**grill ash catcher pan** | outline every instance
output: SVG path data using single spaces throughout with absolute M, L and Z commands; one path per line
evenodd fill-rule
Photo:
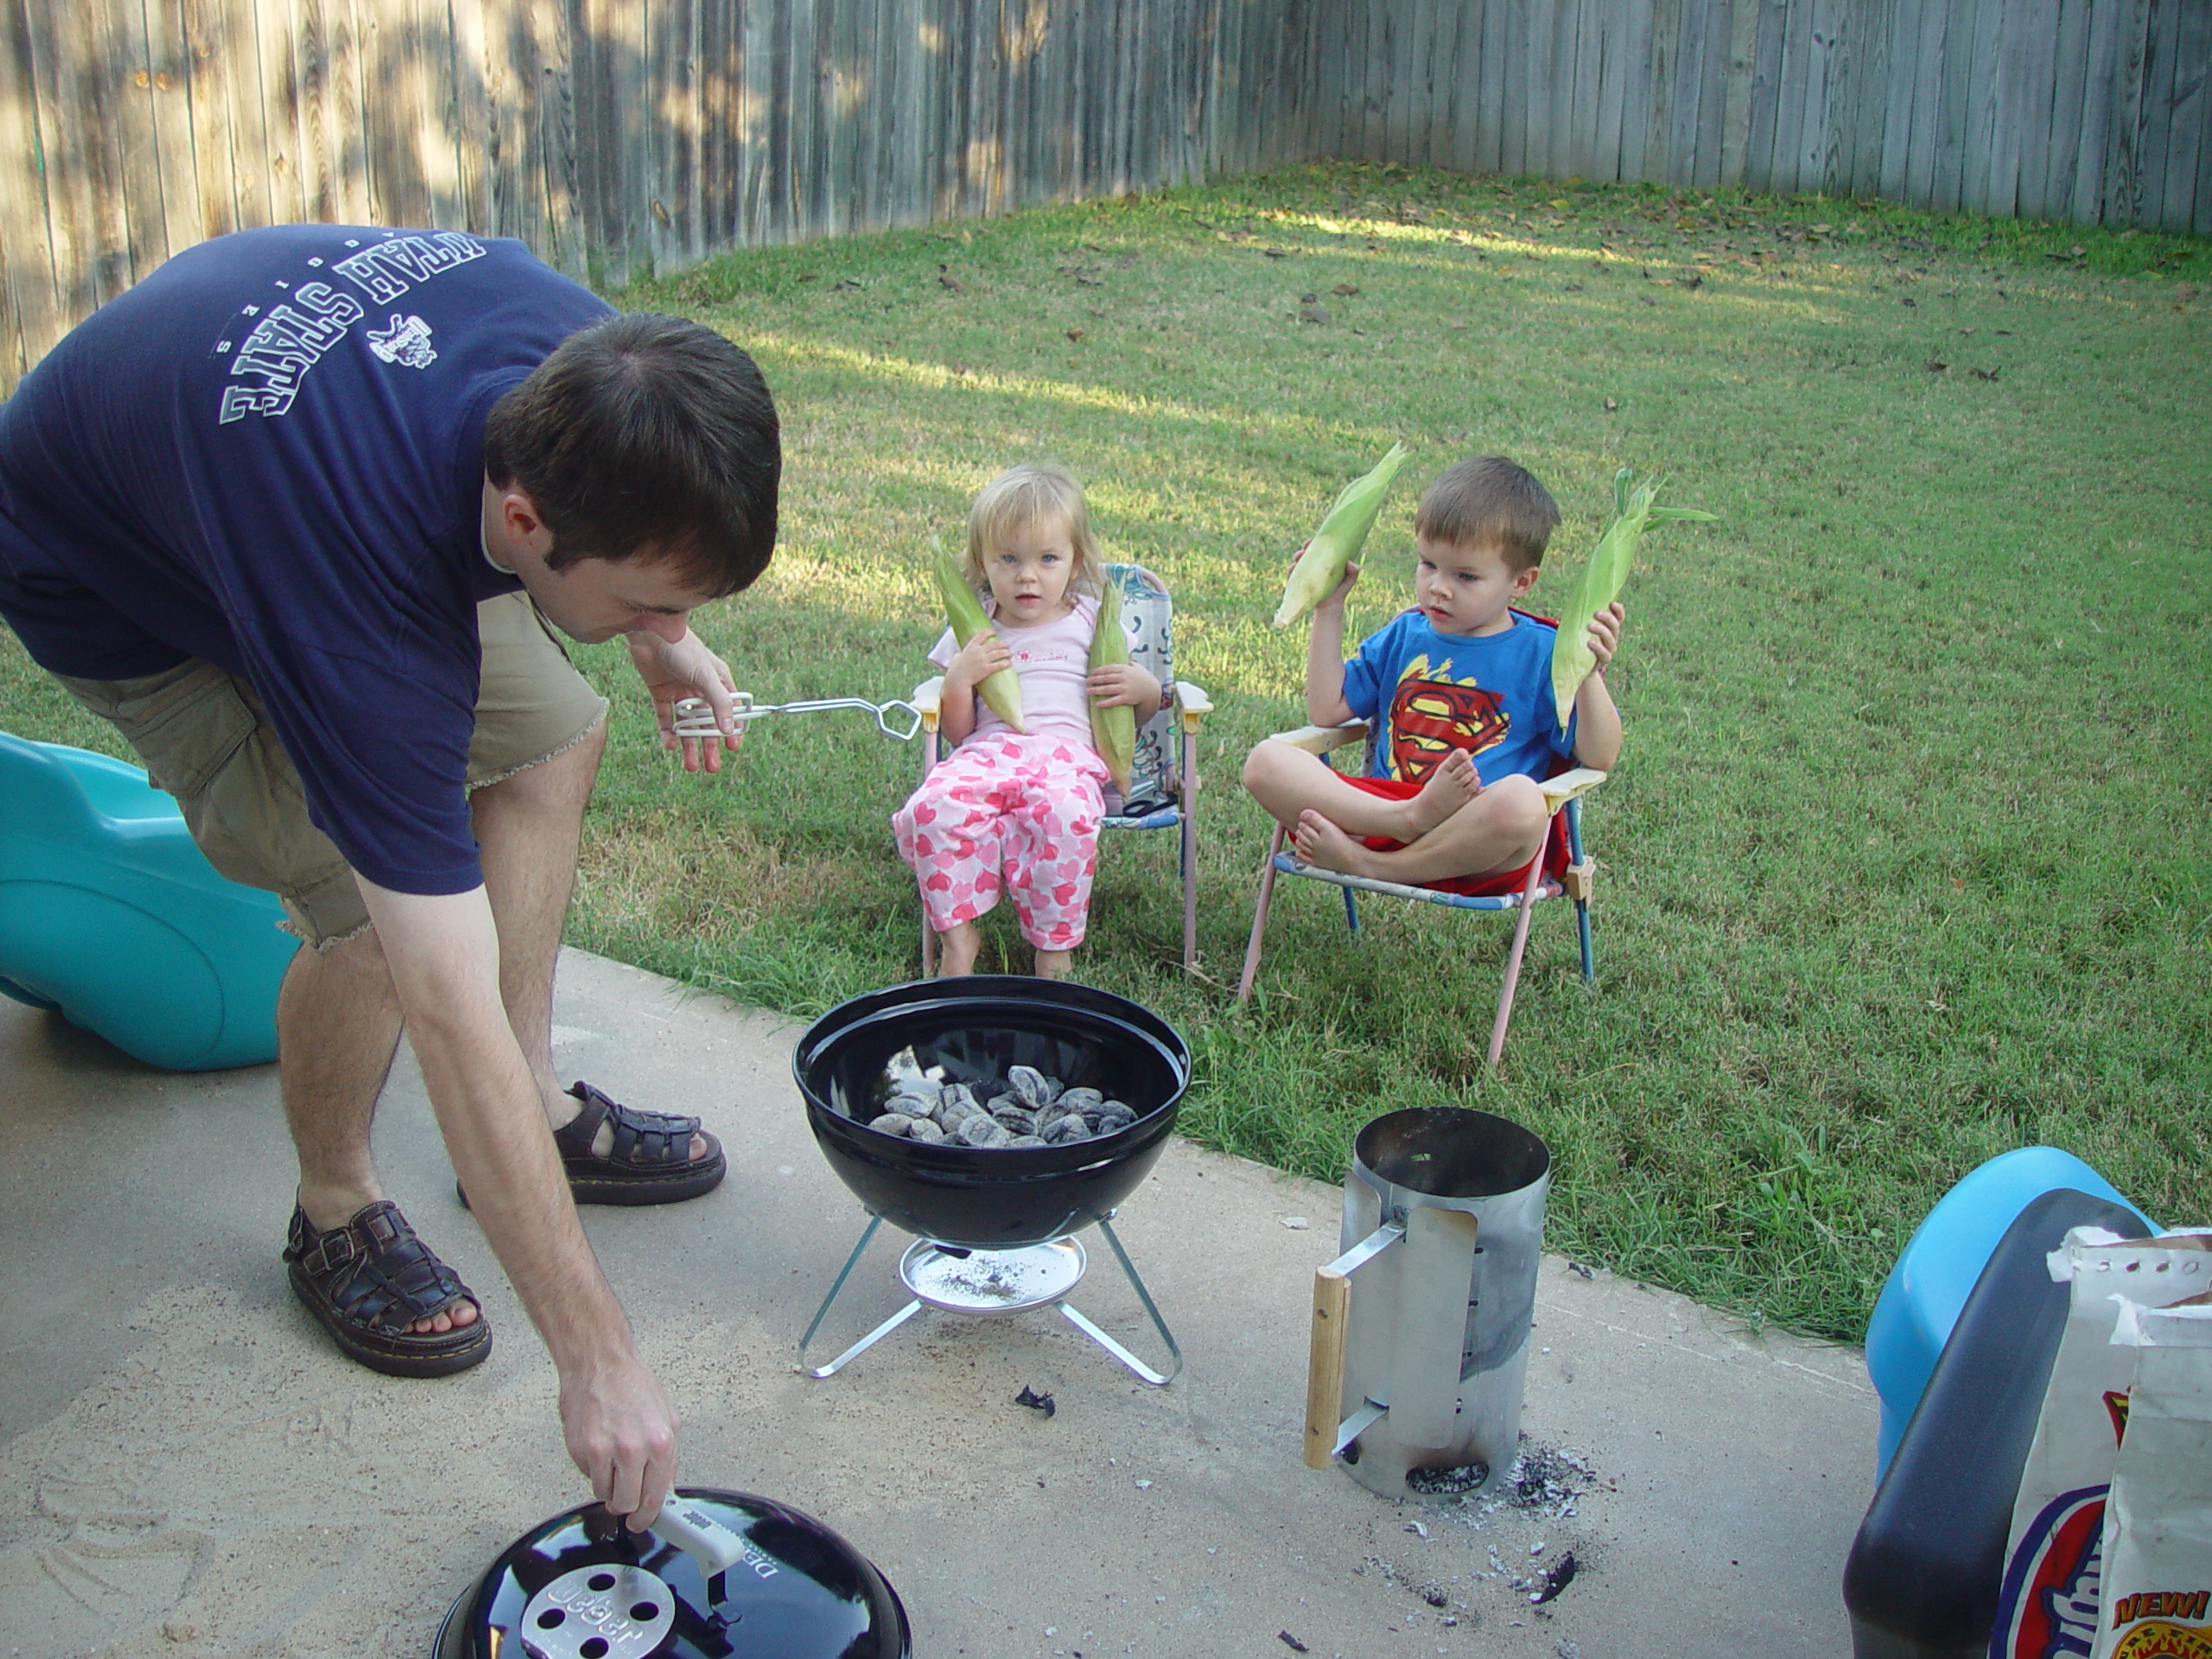
M 1161 1386 L 1181 1370 L 1182 1354 L 1110 1223 L 1117 1207 L 1143 1180 L 1164 1150 L 1192 1071 L 1189 1048 L 1172 1026 L 1137 1003 L 1087 986 L 1023 976 L 972 976 L 916 982 L 855 997 L 822 1015 L 798 1039 L 792 1067 L 818 1147 L 871 1217 L 799 1344 L 799 1367 L 817 1378 L 830 1376 L 927 1306 L 957 1313 L 998 1316 L 1049 1304 L 1147 1383 Z M 919 1073 L 947 1084 L 1001 1077 L 1017 1065 L 1128 1103 L 1135 1119 L 1112 1133 L 1065 1145 L 1013 1147 L 912 1141 L 868 1127 L 899 1075 Z M 883 1221 L 918 1238 L 900 1259 L 899 1279 L 914 1300 L 825 1366 L 807 1364 L 807 1349 Z M 1097 1225 L 1172 1357 L 1166 1372 L 1148 1366 L 1065 1300 L 1084 1271 L 1085 1253 L 1071 1234 Z
M 512 1545 L 450 1609 L 435 1642 L 432 1659 L 911 1659 L 911 1632 L 903 1604 L 877 1569 L 835 1532 L 790 1506 L 747 1494 L 689 1486 L 671 1494 L 650 1534 L 633 1534 L 596 1503 L 554 1516 Z

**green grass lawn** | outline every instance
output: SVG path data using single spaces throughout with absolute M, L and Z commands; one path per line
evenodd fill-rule
M 763 582 L 695 620 L 757 697 L 906 695 L 940 625 L 925 563 L 931 533 L 957 536 L 969 493 L 1011 461 L 1051 454 L 1077 471 L 1114 555 L 1147 563 L 1176 593 L 1179 671 L 1211 692 L 1200 818 L 1202 979 L 1184 978 L 1172 836 L 1109 839 L 1079 976 L 1153 1005 L 1186 1032 L 1199 1058 L 1182 1127 L 1204 1142 L 1334 1181 L 1360 1123 L 1400 1105 L 1471 1104 L 1525 1122 L 1554 1148 L 1551 1247 L 1792 1328 L 1855 1340 L 1903 1238 L 1954 1179 L 1991 1154 L 2040 1141 L 2081 1154 L 2162 1223 L 2202 1222 L 2212 1058 L 2212 247 L 2199 240 L 1920 215 L 1872 205 L 1521 183 L 1331 165 L 1212 188 L 739 256 L 618 298 L 702 318 L 756 353 L 785 411 L 784 544 Z M 1567 517 L 1532 603 L 1557 597 L 1597 537 L 1618 465 L 1668 473 L 1667 500 L 1722 515 L 1648 537 L 1626 594 L 1630 623 L 1611 683 L 1628 728 L 1624 762 L 1589 806 L 1599 983 L 1580 982 L 1567 907 L 1540 912 L 1503 1071 L 1481 1063 L 1508 931 L 1497 920 L 1376 903 L 1355 945 L 1333 890 L 1286 883 L 1254 1002 L 1232 1003 L 1267 827 L 1236 779 L 1254 741 L 1300 721 L 1304 629 L 1268 626 L 1287 553 L 1395 438 L 1416 448 L 1371 537 L 1351 625 L 1371 631 L 1409 594 L 1412 506 L 1429 478 L 1464 453 L 1510 453 L 1549 483 Z M 570 933 L 577 944 L 802 1015 L 917 970 L 916 905 L 887 827 L 919 759 L 852 714 L 766 721 L 721 779 L 685 777 L 661 756 L 619 646 L 578 652 L 618 702 Z M 35 737 L 111 747 L 0 634 L 0 724 Z M 1027 968 L 1027 954 L 995 916 L 984 964 Z

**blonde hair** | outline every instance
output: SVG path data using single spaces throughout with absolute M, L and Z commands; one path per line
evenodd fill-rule
M 1003 471 L 979 491 L 971 505 L 963 575 L 980 593 L 988 590 L 984 559 L 990 550 L 1010 534 L 1044 519 L 1058 518 L 1065 523 L 1072 555 L 1070 591 L 1096 597 L 1103 590 L 1103 556 L 1091 528 L 1083 491 L 1071 473 L 1054 462 L 1024 462 Z

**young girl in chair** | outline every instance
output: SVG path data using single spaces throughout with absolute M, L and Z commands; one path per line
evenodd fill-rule
M 1084 935 L 1109 770 L 1092 744 L 1090 707 L 1131 706 L 1140 728 L 1160 707 L 1163 690 L 1154 676 L 1129 664 L 1089 668 L 1103 569 L 1080 486 L 1057 465 L 1018 465 L 988 483 L 972 503 L 963 573 L 982 595 L 991 624 L 959 648 L 949 629 L 929 655 L 944 670 L 940 728 L 952 748 L 893 817 L 898 851 L 916 873 L 928 923 L 939 938 L 943 975 L 972 974 L 981 943 L 976 920 L 995 906 L 1002 888 L 1011 898 L 1040 977 L 1063 977 Z M 978 697 L 976 688 L 990 673 L 1009 668 L 1020 680 L 1025 733 L 1016 733 Z

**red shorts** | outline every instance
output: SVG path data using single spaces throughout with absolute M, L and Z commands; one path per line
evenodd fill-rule
M 1439 891 L 1474 898 L 1522 893 L 1527 885 L 1530 867 L 1538 861 L 1533 859 L 1515 869 L 1442 879 L 1418 885 Z M 1386 799 L 1403 801 L 1419 793 L 1423 785 L 1409 780 L 1346 776 L 1344 781 L 1360 790 Z M 1556 879 L 1570 862 L 1564 837 L 1554 820 L 1542 854 L 1548 876 Z M 1396 851 L 1407 844 L 1387 836 L 1361 836 L 1363 845 L 1376 851 Z

